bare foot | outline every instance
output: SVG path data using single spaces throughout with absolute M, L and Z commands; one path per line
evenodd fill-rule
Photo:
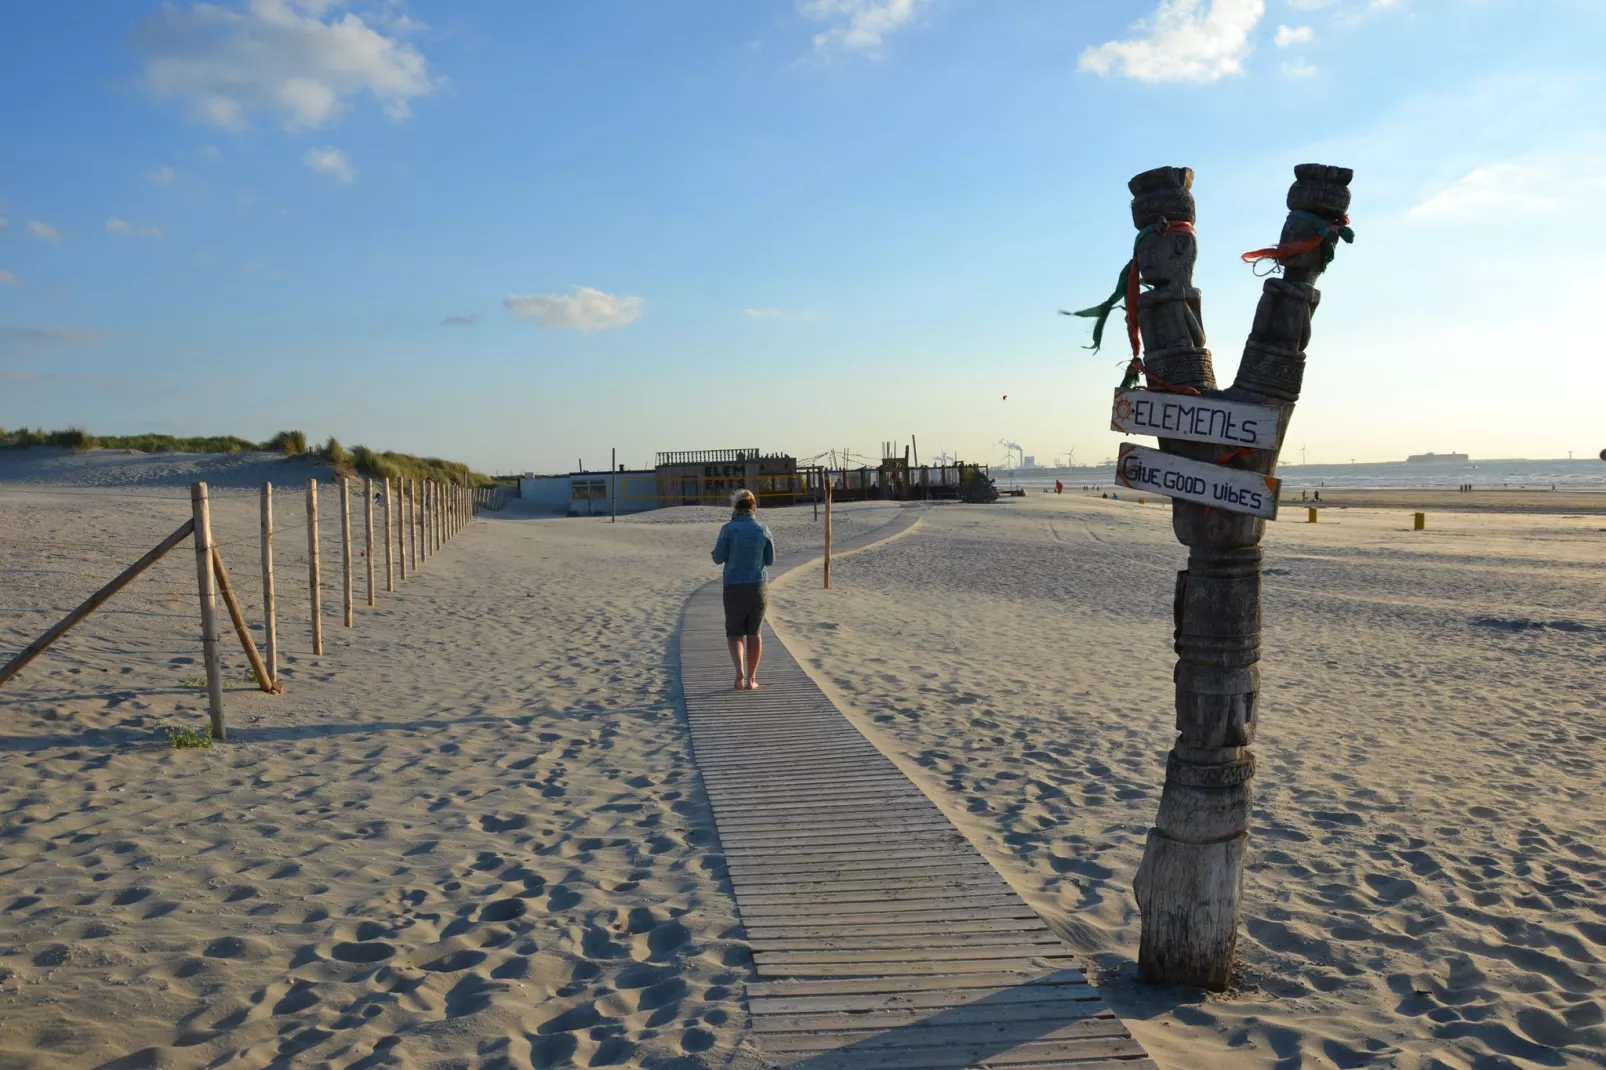
M 749 690 L 758 690 L 759 686 L 755 679 L 751 679 L 747 682 L 746 689 Z
M 743 690 L 748 689 L 746 678 L 739 674 L 735 679 L 734 688 L 736 690 Z

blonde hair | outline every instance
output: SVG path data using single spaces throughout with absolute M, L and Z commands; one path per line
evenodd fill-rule
M 748 489 L 738 489 L 731 495 L 731 505 L 734 512 L 751 512 L 756 510 L 758 504 L 755 495 Z

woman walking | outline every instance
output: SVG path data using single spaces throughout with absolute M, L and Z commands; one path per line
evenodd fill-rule
M 757 690 L 756 675 L 762 653 L 761 627 L 767 604 L 767 567 L 774 563 L 774 541 L 769 529 L 756 519 L 757 500 L 751 491 L 743 489 L 732 495 L 733 518 L 721 528 L 712 556 L 714 563 L 723 565 L 723 599 L 728 647 L 737 672 L 734 686 L 735 690 Z

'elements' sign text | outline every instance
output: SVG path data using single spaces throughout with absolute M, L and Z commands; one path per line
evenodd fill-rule
M 1257 449 L 1276 448 L 1278 411 L 1270 407 L 1219 399 L 1135 389 L 1115 391 L 1111 429 L 1128 433 Z

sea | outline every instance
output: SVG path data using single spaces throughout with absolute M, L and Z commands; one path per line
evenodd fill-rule
M 1397 462 L 1334 464 L 1280 464 L 1277 473 L 1286 489 L 1333 487 L 1355 489 L 1453 489 L 1462 484 L 1470 484 L 1476 489 L 1606 490 L 1606 459 L 1591 457 L 1587 459 L 1534 460 L 1530 459 L 1472 459 L 1464 463 L 1419 463 Z M 1105 464 L 1064 468 L 990 469 L 998 486 L 1051 487 L 1057 479 L 1070 486 L 1114 483 L 1114 462 Z

